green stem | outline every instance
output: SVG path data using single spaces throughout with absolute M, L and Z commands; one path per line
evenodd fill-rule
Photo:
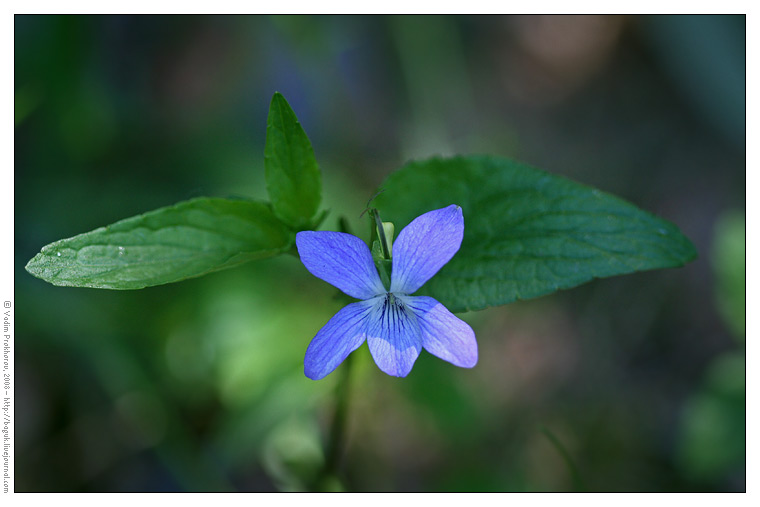
M 350 354 L 343 363 L 341 370 L 341 378 L 336 387 L 336 395 L 335 410 L 325 451 L 325 460 L 323 468 L 316 478 L 312 489 L 318 491 L 328 489 L 330 478 L 340 478 L 340 467 L 346 444 L 346 432 L 350 390 L 350 377 L 352 358 Z M 345 486 L 345 479 L 340 482 Z
M 326 459 L 326 468 L 331 471 L 337 472 L 345 446 L 348 408 L 349 406 L 350 384 L 350 377 L 352 358 L 349 354 L 343 364 L 341 380 L 337 387 L 335 414 L 333 419 L 327 456 Z
M 556 436 L 547 428 L 543 426 L 539 426 L 539 431 L 545 435 L 550 442 L 555 448 L 564 460 L 570 471 L 574 485 L 577 491 L 584 492 L 588 490 L 573 460 L 568 452 Z

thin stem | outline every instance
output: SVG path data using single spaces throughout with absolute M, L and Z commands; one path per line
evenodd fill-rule
M 538 430 L 545 435 L 561 456 L 570 470 L 573 482 L 577 491 L 588 491 L 587 487 L 582 479 L 578 469 L 576 466 L 569 453 L 555 435 L 547 428 L 541 425 Z
M 332 423 L 328 450 L 326 458 L 325 467 L 330 472 L 337 473 L 343 452 L 345 447 L 346 435 L 347 417 L 349 404 L 350 386 L 350 377 L 352 360 L 352 356 L 349 355 L 343 363 L 342 373 L 342 377 L 336 389 L 336 404 L 334 417 Z
M 326 446 L 324 466 L 314 479 L 311 489 L 315 491 L 324 491 L 330 489 L 330 478 L 340 478 L 340 467 L 346 443 L 346 433 L 350 388 L 350 377 L 352 358 L 350 354 L 343 363 L 341 370 L 341 378 L 336 387 L 336 396 L 335 409 Z M 345 479 L 341 484 L 345 487 Z

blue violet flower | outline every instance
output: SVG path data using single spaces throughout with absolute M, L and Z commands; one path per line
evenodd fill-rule
M 451 205 L 419 216 L 399 233 L 392 249 L 390 288 L 383 285 L 369 249 L 361 239 L 346 233 L 327 231 L 305 231 L 297 233 L 296 244 L 302 262 L 313 275 L 331 284 L 350 296 L 362 300 L 347 305 L 335 314 L 312 340 L 307 349 L 304 362 L 305 376 L 317 380 L 329 374 L 366 340 L 374 361 L 381 370 L 389 375 L 403 377 L 408 375 L 422 349 L 457 366 L 470 368 L 476 365 L 478 356 L 475 334 L 469 325 L 458 318 L 432 297 L 411 295 L 440 270 L 460 248 L 464 229 L 463 213 L 459 206 Z

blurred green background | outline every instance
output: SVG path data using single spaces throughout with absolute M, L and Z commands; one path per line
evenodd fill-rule
M 487 153 L 512 157 L 618 195 L 673 222 L 696 244 L 700 259 L 684 268 L 605 279 L 543 298 L 464 315 L 479 337 L 480 363 L 472 370 L 459 369 L 423 353 L 408 379 L 389 378 L 375 367 L 365 346 L 354 354 L 347 429 L 348 446 L 339 474 L 321 483 L 322 488 L 364 491 L 739 491 L 745 490 L 745 224 L 745 18 L 741 16 L 501 16 L 433 17 L 15 16 L 15 103 L 16 491 L 248 491 L 303 490 L 321 468 L 341 370 L 317 383 L 302 375 L 303 353 L 314 334 L 342 304 L 332 287 L 309 275 L 296 258 L 285 256 L 167 286 L 125 292 L 53 287 L 27 274 L 22 267 L 44 245 L 149 210 L 200 195 L 265 198 L 263 158 L 267 109 L 274 90 L 285 94 L 312 140 L 325 182 L 323 206 L 332 210 L 323 228 L 336 230 L 340 215 L 362 236 L 369 228 L 358 216 L 382 179 L 407 160 L 440 154 Z

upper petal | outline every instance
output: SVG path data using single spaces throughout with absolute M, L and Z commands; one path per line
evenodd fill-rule
M 408 296 L 401 298 L 415 314 L 420 327 L 423 347 L 430 353 L 457 366 L 471 368 L 478 362 L 478 349 L 474 332 L 468 324 L 455 316 L 442 304 L 433 298 L 424 296 Z
M 391 291 L 410 294 L 416 291 L 445 265 L 460 248 L 464 229 L 464 222 L 461 207 L 454 205 L 428 212 L 416 218 L 400 232 L 393 246 L 391 285 Z
M 303 231 L 296 234 L 296 244 L 301 261 L 313 275 L 333 285 L 348 295 L 358 299 L 368 299 L 385 291 L 367 245 L 360 239 L 350 234 L 328 231 Z
M 419 326 L 416 317 L 406 309 L 402 302 L 392 295 L 383 296 L 382 303 L 375 306 L 367 321 L 367 343 L 374 360 L 377 365 L 381 370 L 389 375 L 400 377 L 405 377 L 411 370 L 420 352 L 422 345 Z
M 314 380 L 318 380 L 326 376 L 341 364 L 346 357 L 363 343 L 366 337 L 367 318 L 372 312 L 373 306 L 370 301 L 362 301 L 356 303 L 352 303 L 343 308 L 330 319 L 320 330 L 310 343 L 307 349 L 304 361 L 304 371 L 306 376 Z

